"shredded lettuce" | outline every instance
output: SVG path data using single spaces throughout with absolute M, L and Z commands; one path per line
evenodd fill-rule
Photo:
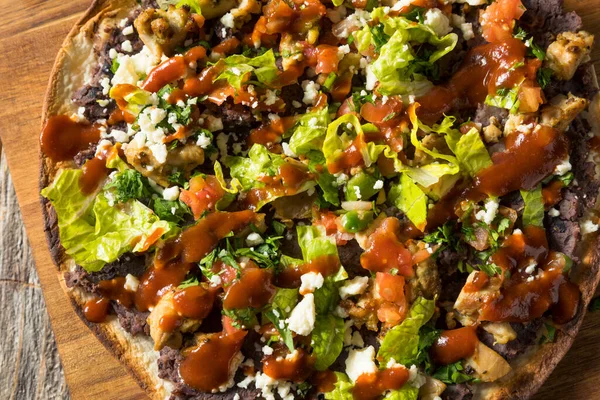
M 463 170 L 467 171 L 470 176 L 474 177 L 479 171 L 492 165 L 492 162 L 488 152 L 481 138 L 477 129 L 473 128 L 463 135 L 458 130 L 454 130 L 445 136 L 446 142 L 451 150 L 456 156 L 460 165 Z
M 334 239 L 325 235 L 325 233 L 319 227 L 306 225 L 302 226 L 298 225 L 297 230 L 298 242 L 301 249 L 304 261 L 309 261 L 321 256 L 338 256 L 337 247 Z
M 436 301 L 418 297 L 411 307 L 408 316 L 401 324 L 394 327 L 387 332 L 383 340 L 377 356 L 381 365 L 386 365 L 392 357 L 396 362 L 406 365 L 417 357 L 419 349 L 419 331 L 422 326 L 430 320 L 433 315 Z
M 316 370 L 321 371 L 325 370 L 332 364 L 333 364 L 343 349 L 343 340 L 345 328 L 343 319 L 332 314 L 327 314 L 323 315 L 317 315 L 311 338 L 311 347 L 314 349 L 312 354 L 316 356 L 315 366 Z
M 340 205 L 339 200 L 338 188 L 335 177 L 329 173 L 326 167 L 326 161 L 323 155 L 320 151 L 312 150 L 306 156 L 309 161 L 308 166 L 309 170 L 316 178 L 317 183 L 323 193 L 324 200 L 336 206 Z
M 338 372 L 334 372 L 336 376 L 336 382 L 333 390 L 324 394 L 326 400 L 353 400 L 353 396 L 352 391 L 354 385 L 353 384 L 345 373 Z
M 249 190 L 253 188 L 264 188 L 265 184 L 259 180 L 260 177 L 277 175 L 280 167 L 284 164 L 290 162 L 299 162 L 288 159 L 284 159 L 280 155 L 269 152 L 264 145 L 254 144 L 248 153 L 248 157 L 232 156 L 227 156 L 224 161 L 225 165 L 230 168 L 232 189 L 227 189 L 231 194 L 239 185 L 244 190 Z M 285 195 L 281 192 L 267 190 L 266 196 L 256 205 L 256 210 L 260 209 L 264 205 L 280 197 Z M 308 179 L 294 194 L 302 193 L 316 186 L 316 182 Z M 227 187 L 222 175 L 221 167 L 215 164 L 215 173 L 222 187 Z
M 458 40 L 458 35 L 451 33 L 440 38 L 435 33 L 429 26 L 409 20 L 404 17 L 390 17 L 383 6 L 372 10 L 371 19 L 379 21 L 380 31 L 374 32 L 372 27 L 367 25 L 353 34 L 358 51 L 366 51 L 371 44 L 380 49 L 379 56 L 372 65 L 371 71 L 379 81 L 378 91 L 385 95 L 412 95 L 419 96 L 425 94 L 433 85 L 424 74 L 434 69 L 433 64 L 442 57 L 454 49 Z M 420 52 L 421 44 L 425 43 L 432 45 L 435 49 L 434 51 Z M 385 44 L 381 45 L 386 37 L 390 37 Z
M 496 107 L 501 108 L 507 109 L 513 114 L 517 112 L 519 108 L 520 104 L 518 97 L 520 87 L 518 86 L 511 89 L 499 88 L 495 96 L 487 95 L 485 100 L 485 104 Z
M 418 400 L 419 389 L 415 387 L 408 384 L 404 384 L 400 389 L 390 391 L 382 400 Z
M 535 189 L 528 191 L 521 190 L 520 192 L 525 205 L 522 218 L 524 226 L 530 225 L 543 226 L 544 214 L 544 202 L 541 185 L 538 185 Z
M 275 57 L 272 49 L 271 49 L 259 56 L 252 58 L 237 54 L 228 57 L 218 62 L 223 62 L 225 69 L 214 80 L 226 79 L 230 85 L 239 90 L 242 85 L 247 79 L 249 73 L 254 73 L 258 81 L 263 84 L 268 85 L 277 77 L 278 71 L 275 61 Z
M 269 308 L 263 312 L 264 316 L 271 321 L 279 333 L 283 342 L 284 342 L 290 351 L 294 351 L 293 335 L 289 329 L 286 321 L 290 314 L 298 302 L 298 298 L 299 294 L 298 289 L 287 289 L 279 288 L 277 291 Z
M 105 264 L 116 260 L 123 254 L 130 251 L 136 252 L 144 251 L 160 237 L 172 229 L 168 221 L 161 221 L 153 211 L 138 201 L 130 200 L 125 203 L 112 205 L 102 191 L 97 196 L 83 194 L 78 183 L 83 170 L 66 169 L 61 171 L 53 183 L 42 191 L 42 195 L 50 200 L 57 214 L 60 239 L 65 251 L 81 266 L 88 271 L 100 271 Z
M 122 98 L 127 102 L 126 111 L 127 111 L 134 116 L 138 116 L 142 110 L 153 102 L 152 93 L 139 88 L 135 89 Z M 113 100 L 117 97 L 115 93 L 116 91 L 116 86 L 111 88 L 109 95 Z
M 293 132 L 289 140 L 290 149 L 297 155 L 304 155 L 313 150 L 321 150 L 327 131 L 327 127 L 330 121 L 329 114 L 326 106 L 321 109 L 302 115 L 291 130 Z
M 427 197 L 421 189 L 408 175 L 404 173 L 400 175 L 399 183 L 392 185 L 387 198 L 399 209 L 406 214 L 406 215 L 417 228 L 422 231 L 424 230 L 427 222 Z

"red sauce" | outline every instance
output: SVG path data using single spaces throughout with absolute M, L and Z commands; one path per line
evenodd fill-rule
M 99 323 L 104 322 L 108 314 L 109 307 L 110 303 L 109 300 L 102 297 L 92 299 L 86 302 L 83 310 L 85 318 L 90 322 Z
M 369 238 L 369 246 L 366 251 L 361 254 L 360 260 L 362 267 L 368 270 L 376 272 L 388 272 L 392 269 L 397 269 L 399 274 L 405 276 L 413 276 L 412 261 L 412 255 L 410 252 L 398 238 L 398 233 L 401 229 L 400 221 L 394 217 L 388 217 L 382 223 Z
M 529 226 L 524 229 L 524 235 L 511 235 L 503 244 L 501 249 L 491 257 L 494 262 L 505 270 L 511 271 L 511 280 L 505 281 L 499 297 L 483 305 L 479 319 L 489 321 L 525 322 L 540 317 L 550 309 L 557 312 L 553 317 L 558 322 L 563 323 L 572 319 L 575 315 L 579 306 L 580 293 L 578 287 L 570 282 L 563 272 L 566 262 L 562 254 L 549 250 L 544 229 L 536 226 Z M 531 275 L 522 271 L 533 261 L 537 264 L 536 271 Z
M 476 272 L 472 281 L 466 284 L 463 289 L 466 292 L 477 292 L 483 289 L 487 286 L 490 281 L 489 277 L 486 273 L 482 272 Z
M 376 400 L 387 391 L 399 389 L 408 381 L 409 373 L 407 369 L 403 367 L 395 367 L 377 371 L 376 373 L 363 374 L 359 376 L 352 390 L 352 395 L 355 400 Z
M 151 307 L 157 304 L 161 296 L 168 290 L 180 284 L 184 279 L 192 265 L 190 264 L 183 264 L 171 263 L 165 266 L 157 267 L 156 265 L 151 267 L 144 273 L 140 279 L 140 284 L 135 295 L 135 302 L 136 308 L 140 311 L 146 311 Z
M 157 92 L 168 83 L 183 78 L 187 70 L 186 60 L 185 60 L 184 56 L 174 56 L 152 69 L 140 87 L 143 89 L 152 92 Z
M 215 296 L 214 291 L 207 290 L 206 288 L 201 285 L 197 285 L 178 290 L 173 297 L 174 308 L 181 316 L 193 319 L 201 320 L 207 317 L 213 307 Z
M 109 170 L 106 166 L 106 156 L 101 153 L 99 155 L 87 161 L 82 168 L 83 174 L 80 176 L 79 183 L 81 190 L 84 194 L 89 194 L 93 193 L 108 175 Z
M 234 335 L 229 335 L 224 332 L 205 335 L 196 346 L 183 351 L 184 358 L 179 367 L 179 373 L 183 381 L 188 385 L 195 389 L 206 392 L 210 392 L 217 389 L 229 381 L 234 359 L 241 348 L 245 337 L 245 332 Z
M 196 97 L 204 95 L 210 92 L 214 87 L 213 82 L 217 76 L 221 73 L 222 69 L 222 64 L 217 63 L 216 65 L 205 68 L 198 76 L 186 79 L 184 84 L 183 89 L 186 94 L 191 97 Z
M 328 171 L 333 174 L 355 167 L 364 165 L 364 161 L 361 150 L 366 145 L 363 138 L 361 136 L 357 136 L 348 147 L 345 148 L 342 153 L 338 156 L 334 162 L 327 164 Z
M 479 172 L 475 180 L 474 187 L 480 192 L 490 195 L 501 196 L 520 189 L 531 190 L 543 179 L 551 173 L 559 163 L 568 156 L 568 140 L 565 135 L 552 128 L 541 125 L 530 134 L 514 133 L 510 136 L 516 135 L 511 145 L 507 147 L 506 151 L 494 153 L 492 157 L 493 165 Z
M 100 132 L 96 127 L 87 123 L 77 122 L 65 115 L 57 115 L 49 118 L 46 122 L 42 130 L 40 141 L 42 151 L 53 161 L 64 161 L 71 160 L 77 153 L 88 148 L 89 144 L 98 142 L 100 136 Z
M 161 268 L 172 260 L 185 264 L 198 262 L 212 250 L 217 244 L 222 239 L 231 232 L 236 232 L 245 227 L 255 220 L 256 216 L 254 212 L 247 210 L 236 212 L 221 212 L 209 214 L 195 225 L 184 230 L 178 237 L 167 242 L 156 255 L 155 266 Z
M 98 284 L 100 292 L 102 296 L 107 299 L 116 301 L 128 308 L 133 305 L 134 293 L 125 289 L 126 278 L 122 277 L 118 277 L 111 280 L 102 281 Z
M 284 163 L 279 168 L 277 175 L 273 176 L 264 176 L 258 179 L 265 184 L 265 187 L 251 189 L 247 194 L 244 200 L 245 205 L 251 209 L 256 209 L 260 203 L 276 196 L 291 196 L 298 193 L 304 183 L 312 179 L 312 176 L 303 164 Z
M 206 50 L 204 47 L 200 46 L 195 46 L 187 51 L 184 55 L 185 62 L 189 64 L 197 61 L 206 57 Z
M 475 327 L 470 326 L 451 330 L 444 330 L 431 348 L 431 354 L 436 363 L 443 365 L 448 365 L 469 357 L 474 354 L 478 341 Z
M 259 308 L 269 303 L 274 295 L 276 290 L 272 283 L 272 274 L 270 270 L 250 266 L 243 269 L 239 280 L 237 280 L 227 288 L 223 304 L 224 308 L 228 309 Z
M 319 371 L 313 374 L 311 378 L 311 383 L 316 389 L 317 393 L 326 393 L 330 392 L 335 389 L 335 384 L 337 381 L 337 377 L 334 372 L 329 370 Z
M 333 255 L 328 255 L 324 256 L 320 256 L 306 263 L 287 268 L 277 275 L 276 280 L 276 285 L 287 288 L 295 288 L 300 286 L 301 282 L 301 276 L 309 272 L 321 273 L 325 277 L 332 275 L 338 272 L 341 264 L 338 257 Z
M 134 116 L 130 113 L 119 108 L 116 108 L 111 114 L 109 117 L 108 122 L 107 120 L 108 125 L 112 126 L 117 124 L 120 122 L 126 122 L 132 124 L 136 121 L 136 117 Z
M 555 205 L 562 200 L 562 189 L 565 185 L 559 180 L 554 180 L 548 185 L 542 189 L 542 194 L 544 202 L 544 206 L 547 208 Z
M 266 356 L 262 359 L 263 369 L 265 374 L 274 379 L 291 380 L 297 382 L 304 382 L 312 373 L 315 360 L 312 356 L 308 355 L 306 351 L 302 349 L 296 349 L 294 353 L 289 354 L 286 349 L 281 347 L 274 350 L 273 354 Z
M 281 136 L 293 126 L 296 118 L 292 117 L 284 117 L 262 124 L 257 128 L 252 130 L 247 140 L 248 145 L 250 146 L 258 143 L 267 146 L 277 142 Z
M 166 332 L 173 332 L 180 324 L 181 319 L 178 315 L 174 314 L 165 314 L 160 317 L 158 324 L 160 329 Z
M 418 111 L 419 117 L 428 124 L 436 121 L 445 113 L 453 109 L 471 108 L 484 101 L 487 95 L 496 95 L 498 88 L 511 88 L 520 83 L 525 78 L 523 68 L 511 68 L 518 62 L 524 62 L 525 58 L 526 47 L 522 41 L 512 38 L 507 38 L 504 42 L 486 44 L 475 47 L 469 51 L 463 64 L 446 85 L 433 87 L 429 92 L 417 99 L 422 106 Z

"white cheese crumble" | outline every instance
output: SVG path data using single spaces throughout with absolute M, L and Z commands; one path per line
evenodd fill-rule
M 228 137 L 225 133 L 221 132 L 217 137 L 216 139 L 217 143 L 217 147 L 219 150 L 221 158 L 223 158 L 227 156 L 227 147 Z
M 227 13 L 221 17 L 220 21 L 225 27 L 233 29 L 235 26 L 235 20 L 233 14 L 230 12 Z
M 598 231 L 599 227 L 599 225 L 594 223 L 590 220 L 587 220 L 582 223 L 581 224 L 581 233 L 583 234 L 587 234 L 592 233 Z
M 266 345 L 262 347 L 262 350 L 263 354 L 268 355 L 274 354 L 273 353 L 273 348 L 267 345 Z
M 548 210 L 548 215 L 552 217 L 558 217 L 560 214 L 559 210 L 558 210 L 555 208 L 550 208 L 549 212 Z
M 247 236 L 246 240 L 246 244 L 250 247 L 259 245 L 263 243 L 264 243 L 264 241 L 260 234 L 256 233 L 257 232 L 252 232 Z
M 498 211 L 499 204 L 498 200 L 490 198 L 486 200 L 485 204 L 484 209 L 477 212 L 475 216 L 477 220 L 482 221 L 489 225 L 492 223 L 496 216 Z
M 297 156 L 291 149 L 288 143 L 287 142 L 283 142 L 285 143 L 282 143 L 282 147 L 284 154 L 285 155 L 289 157 L 297 157 Z
M 127 291 L 131 292 L 135 292 L 138 290 L 139 282 L 138 278 L 131 274 L 127 274 L 126 278 L 125 279 L 124 289 Z
M 345 299 L 351 296 L 358 295 L 364 293 L 368 286 L 369 277 L 358 276 L 346 282 L 340 287 L 339 292 L 341 298 Z
M 348 357 L 345 363 L 346 369 L 346 373 L 350 379 L 354 382 L 363 374 L 376 373 L 378 369 L 374 361 L 375 357 L 375 350 L 373 346 L 369 346 L 360 350 L 350 350 Z
M 445 35 L 452 31 L 449 20 L 443 13 L 440 9 L 436 8 L 432 8 L 426 12 L 425 17 L 424 24 L 429 27 L 434 31 L 436 35 L 440 37 Z
M 422 374 L 420 372 L 416 366 L 412 365 L 409 370 L 409 378 L 408 383 L 412 386 L 418 388 L 419 388 L 424 385 L 426 381 L 426 377 Z
M 322 287 L 324 282 L 324 278 L 322 274 L 313 272 L 309 272 L 302 275 L 301 278 L 301 282 L 300 293 L 312 293 L 317 289 Z
M 269 106 L 274 104 L 277 102 L 278 98 L 276 92 L 272 90 L 268 89 L 267 89 L 266 93 L 266 97 L 264 101 L 265 105 Z
M 175 186 L 167 188 L 163 191 L 163 198 L 166 200 L 170 201 L 174 201 L 178 199 L 179 197 L 180 191 L 179 187 Z
M 374 185 L 373 188 L 373 189 L 378 190 L 382 189 L 384 184 L 385 183 L 381 180 L 377 180 Z
M 122 30 L 123 35 L 127 36 L 133 34 L 134 32 L 134 30 L 132 25 L 130 25 L 126 27 Z
M 365 70 L 366 72 L 366 83 L 365 85 L 366 89 L 370 91 L 374 89 L 378 81 L 377 77 L 375 75 L 372 70 L 371 65 L 368 65 Z
M 121 48 L 124 52 L 131 53 L 133 50 L 133 48 L 131 43 L 128 39 L 121 44 Z
M 572 166 L 569 159 L 565 159 L 567 160 L 563 160 L 560 164 L 556 166 L 554 170 L 554 174 L 560 176 L 564 175 L 571 170 Z
M 310 293 L 304 296 L 304 297 L 296 306 L 292 311 L 287 321 L 290 330 L 300 335 L 305 336 L 309 335 L 314 328 L 315 318 L 315 312 L 314 295 Z
M 308 80 L 304 80 L 301 85 L 304 91 L 304 95 L 302 100 L 304 104 L 311 105 L 315 103 L 319 93 L 320 85 L 314 81 Z

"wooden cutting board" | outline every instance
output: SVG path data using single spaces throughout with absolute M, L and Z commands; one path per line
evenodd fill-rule
M 0 136 L 3 143 L 35 259 L 45 299 L 72 397 L 76 399 L 140 399 L 146 397 L 135 382 L 78 318 L 58 283 L 56 270 L 47 250 L 39 201 L 38 176 L 38 162 L 40 119 L 45 90 L 54 59 L 64 37 L 89 5 L 90 0 L 0 0 L 0 7 L 5 17 L 0 29 Z M 550 378 L 536 398 L 557 398 L 584 399 L 600 398 L 600 389 L 597 383 L 600 378 L 600 313 L 588 315 L 575 345 Z M 600 0 L 567 0 L 569 8 L 578 10 L 588 30 L 600 34 Z M 600 45 L 593 54 L 594 61 L 600 60 Z

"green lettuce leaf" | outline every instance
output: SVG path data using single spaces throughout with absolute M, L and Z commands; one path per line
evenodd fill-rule
M 353 400 L 353 396 L 352 391 L 354 385 L 349 379 L 345 373 L 338 372 L 334 372 L 337 379 L 333 390 L 324 394 L 325 399 L 330 400 Z
M 122 98 L 127 102 L 126 110 L 134 116 L 136 116 L 146 107 L 152 103 L 152 93 L 141 89 L 137 88 Z M 115 87 L 110 89 L 109 96 L 115 100 Z
M 309 161 L 308 166 L 309 170 L 316 178 L 317 184 L 322 191 L 324 200 L 336 206 L 340 204 L 339 199 L 338 187 L 336 182 L 336 178 L 327 170 L 325 157 L 323 155 L 320 151 L 310 151 L 306 156 Z
M 419 389 L 409 385 L 410 384 L 406 384 L 399 389 L 390 391 L 382 400 L 418 400 Z
M 313 349 L 313 353 L 316 357 L 315 368 L 319 371 L 326 370 L 337 358 L 343 349 L 344 327 L 344 320 L 331 314 L 317 315 L 311 338 L 311 345 Z
M 287 289 L 279 288 L 276 293 L 270 306 L 267 310 L 263 311 L 263 315 L 272 322 L 279 333 L 283 342 L 285 343 L 289 350 L 293 352 L 294 350 L 293 336 L 286 321 L 287 319 L 298 302 L 299 293 L 298 289 Z
M 406 215 L 417 228 L 422 231 L 424 230 L 427 222 L 427 197 L 420 187 L 416 185 L 409 175 L 402 173 L 400 177 L 399 183 L 392 185 L 387 198 L 399 209 L 406 214 Z
M 316 111 L 307 113 L 301 116 L 291 130 L 292 134 L 289 140 L 290 149 L 297 155 L 303 155 L 312 150 L 321 150 L 327 132 L 327 128 L 330 121 L 329 114 L 326 106 Z
M 164 235 L 170 231 L 171 225 L 166 221 L 160 221 L 155 213 L 138 201 L 130 200 L 125 203 L 112 205 L 102 191 L 96 196 L 87 196 L 80 191 L 79 180 L 83 170 L 66 169 L 61 171 L 53 183 L 42 191 L 42 195 L 50 201 L 57 212 L 60 241 L 66 252 L 81 266 L 88 271 L 100 271 L 105 264 L 116 260 L 123 254 L 130 251 L 137 252 L 146 250 L 152 243 L 146 242 L 151 238 Z
M 222 60 L 225 66 L 224 70 L 214 80 L 226 79 L 235 89 L 240 89 L 242 85 L 248 78 L 248 74 L 253 73 L 260 83 L 267 85 L 273 81 L 277 77 L 278 71 L 275 61 L 275 57 L 272 48 L 258 57 L 251 58 L 238 54 L 232 55 Z
M 197 14 L 202 15 L 201 10 L 200 4 L 198 0 L 157 0 L 157 2 L 162 9 L 167 9 L 169 5 L 175 5 L 176 8 L 180 8 L 184 6 L 188 6 L 192 12 Z
M 297 230 L 298 242 L 301 249 L 304 261 L 309 261 L 321 256 L 338 256 L 337 247 L 334 239 L 325 235 L 325 234 L 319 227 L 306 225 L 302 226 L 298 225 Z
M 524 226 L 532 225 L 537 226 L 543 226 L 544 214 L 544 202 L 541 185 L 538 185 L 535 189 L 528 191 L 521 190 L 521 194 L 525 205 L 522 218 Z
M 497 93 L 493 96 L 489 95 L 488 94 L 485 100 L 485 104 L 496 107 L 501 108 L 507 109 L 513 114 L 517 112 L 521 103 L 518 99 L 518 95 L 520 87 L 518 86 L 509 90 L 504 88 L 498 89 Z
M 383 6 L 373 10 L 370 17 L 374 20 L 378 20 L 383 26 L 382 32 L 390 38 L 380 49 L 379 56 L 372 65 L 372 71 L 379 81 L 378 91 L 385 95 L 412 95 L 419 96 L 425 94 L 433 85 L 424 74 L 436 68 L 432 65 L 445 55 L 454 49 L 458 40 L 458 35 L 451 33 L 440 38 L 435 33 L 430 27 L 407 19 L 403 17 L 390 17 Z M 369 26 L 367 25 L 354 35 L 359 51 L 366 50 L 371 43 L 378 48 L 380 44 Z M 422 52 L 420 44 L 429 44 L 435 49 L 431 51 Z
M 381 365 L 386 365 L 392 357 L 396 362 L 407 365 L 418 356 L 419 350 L 419 331 L 422 326 L 430 320 L 433 315 L 435 307 L 435 301 L 419 297 L 413 304 L 406 319 L 401 324 L 394 327 L 387 332 L 383 340 L 377 356 Z
M 477 129 L 473 128 L 463 135 L 459 131 L 455 130 L 451 133 L 447 134 L 445 138 L 448 145 L 451 150 L 456 156 L 460 165 L 463 170 L 467 171 L 470 176 L 474 177 L 479 171 L 492 165 L 492 162 L 488 152 L 481 138 Z

